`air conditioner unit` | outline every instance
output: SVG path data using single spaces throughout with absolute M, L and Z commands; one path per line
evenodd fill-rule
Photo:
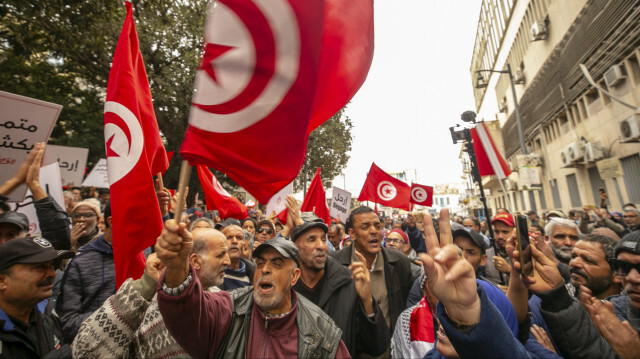
M 523 84 L 525 83 L 525 79 L 523 70 L 521 69 L 517 69 L 514 74 L 514 83 L 517 84 Z
M 587 142 L 584 146 L 584 162 L 594 162 L 603 158 L 604 156 L 604 152 L 600 142 Z
M 575 163 L 583 160 L 584 156 L 584 142 L 582 141 L 576 141 L 567 146 L 567 152 L 572 162 Z
M 508 191 L 517 191 L 517 182 L 513 180 L 505 180 L 504 184 L 505 186 L 505 190 Z
M 530 31 L 531 33 L 531 41 L 535 41 L 542 40 L 546 39 L 548 34 L 548 29 L 547 24 L 545 20 L 539 20 L 534 22 L 532 26 Z
M 506 99 L 504 99 L 498 104 L 498 108 L 499 112 L 501 112 L 506 113 L 508 109 L 507 103 Z
M 566 147 L 561 151 L 561 155 L 562 167 L 572 167 L 573 163 L 568 152 L 568 148 Z
M 628 117 L 619 123 L 620 132 L 621 136 L 621 142 L 640 142 L 640 119 L 637 115 L 633 115 Z
M 625 75 L 623 67 L 620 65 L 614 65 L 607 70 L 604 75 L 604 79 L 607 87 L 611 87 L 615 86 L 619 83 L 626 79 L 626 75 Z

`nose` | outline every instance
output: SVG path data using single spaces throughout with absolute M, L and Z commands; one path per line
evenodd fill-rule
M 631 281 L 635 283 L 640 283 L 640 274 L 636 268 L 632 268 L 629 272 L 626 278 L 627 281 Z
M 56 274 L 53 265 L 52 265 L 48 267 L 46 273 L 47 277 L 55 277 Z
M 563 241 L 563 245 L 571 247 L 573 246 L 573 243 L 570 237 L 569 236 L 565 236 Z
M 230 266 L 230 258 L 228 254 L 229 253 L 225 254 L 224 259 L 223 257 L 223 262 L 222 264 L 226 266 Z

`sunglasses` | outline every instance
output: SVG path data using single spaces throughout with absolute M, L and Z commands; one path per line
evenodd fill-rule
M 95 214 L 89 213 L 76 213 L 71 215 L 71 217 L 74 219 L 78 219 L 83 218 L 88 219 L 96 216 Z
M 261 233 L 266 232 L 268 234 L 272 234 L 273 232 L 274 231 L 270 228 L 264 227 L 262 227 L 258 229 L 258 233 Z
M 640 263 L 635 264 L 620 260 L 616 259 L 608 259 L 607 261 L 610 265 L 612 269 L 617 275 L 622 276 L 627 276 L 632 269 L 635 269 L 640 275 Z

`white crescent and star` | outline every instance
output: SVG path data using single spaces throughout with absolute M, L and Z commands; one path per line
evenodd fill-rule
M 237 132 L 258 122 L 270 114 L 282 100 L 298 77 L 301 44 L 299 27 L 295 13 L 286 0 L 259 0 L 243 2 L 243 6 L 234 6 L 231 0 L 218 0 L 214 10 L 211 6 L 205 30 L 205 52 L 202 63 L 196 75 L 196 82 L 189 122 L 194 127 L 211 132 L 224 133 Z
M 414 187 L 411 191 L 411 195 L 414 201 L 419 202 L 424 202 L 427 198 L 427 194 L 426 190 L 420 187 Z
M 105 138 L 105 146 L 107 158 L 107 169 L 109 180 L 109 184 L 112 185 L 121 179 L 133 169 L 140 159 L 144 145 L 144 138 L 142 129 L 139 121 L 133 113 L 126 107 L 118 102 L 110 101 L 105 103 L 104 111 L 105 115 L 105 126 L 104 130 Z
M 390 182 L 388 181 L 383 181 L 378 184 L 377 189 L 377 194 L 379 198 L 385 201 L 389 201 L 396 197 L 397 191 L 396 187 Z

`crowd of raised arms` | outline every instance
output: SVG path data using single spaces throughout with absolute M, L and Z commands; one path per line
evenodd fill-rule
M 175 214 L 175 198 L 166 190 L 157 190 L 159 206 L 174 208 L 164 214 L 164 228 L 155 245 L 145 250 L 146 268 L 141 278 L 129 278 L 117 289 L 112 243 L 109 191 L 71 187 L 64 188 L 64 209 L 40 185 L 39 172 L 45 145 L 39 144 L 10 180 L 0 185 L 0 358 L 184 358 L 288 358 L 292 357 L 493 358 L 639 358 L 640 350 L 640 213 L 632 202 L 617 210 L 608 208 L 605 196 L 598 207 L 590 206 L 566 214 L 561 211 L 514 213 L 499 208 L 487 219 L 457 216 L 445 209 L 436 216 L 420 212 L 385 218 L 366 205 L 352 209 L 347 219 L 335 218 L 328 224 L 311 212 L 301 212 L 294 196 L 286 196 L 287 218 L 282 222 L 258 204 L 245 219 L 221 218 L 198 201 Z M 7 196 L 23 182 L 31 191 L 41 233 L 30 234 L 29 219 L 6 204 Z M 519 239 L 525 237 L 530 245 L 524 251 Z M 529 235 L 517 224 L 525 220 Z

